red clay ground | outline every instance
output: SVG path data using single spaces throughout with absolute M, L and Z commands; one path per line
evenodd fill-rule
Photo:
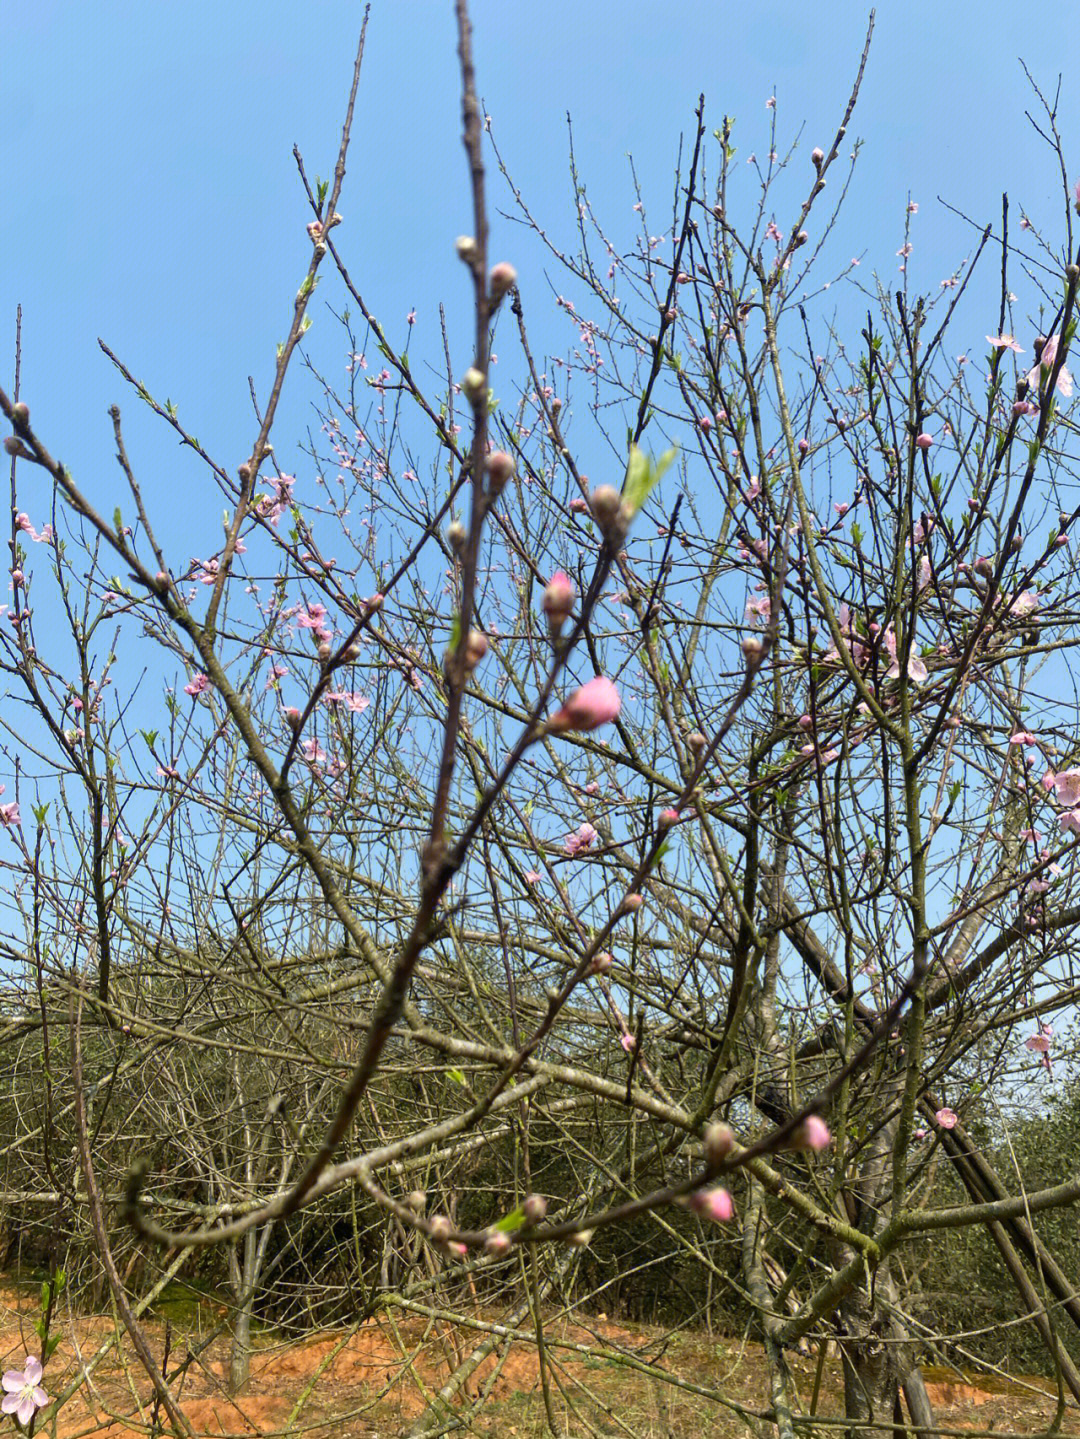
M 173 1380 L 174 1393 L 194 1434 L 201 1436 L 295 1435 L 304 1439 L 389 1439 L 406 1434 L 459 1360 L 471 1354 L 485 1332 L 390 1313 L 359 1328 L 286 1343 L 260 1336 L 246 1392 L 233 1400 L 225 1394 L 228 1340 L 218 1339 Z M 740 1406 L 759 1411 L 766 1406 L 765 1372 L 759 1347 L 693 1332 L 665 1339 L 660 1330 L 579 1316 L 576 1325 L 553 1318 L 548 1328 L 551 1403 L 560 1436 L 575 1439 L 591 1432 L 643 1439 L 722 1439 L 753 1432 L 741 1419 L 709 1398 L 657 1378 L 661 1372 L 722 1393 Z M 126 1342 L 113 1348 L 53 1420 L 45 1410 L 44 1430 L 59 1439 L 96 1435 L 130 1439 L 149 1434 L 153 1422 L 152 1387 Z M 934 1370 L 926 1378 L 942 1429 L 1034 1434 L 1046 1430 L 1055 1412 L 1054 1388 L 1045 1379 L 1009 1383 Z M 488 1395 L 470 1422 L 471 1433 L 517 1439 L 536 1439 L 547 1430 L 535 1345 L 517 1343 L 486 1358 L 454 1400 L 459 1415 Z M 46 1370 L 45 1387 L 55 1399 L 116 1330 L 111 1316 L 66 1317 L 65 1337 Z M 32 1326 L 39 1312 L 36 1299 L 0 1290 L 0 1368 L 21 1367 L 23 1355 L 40 1349 Z M 829 1354 L 816 1412 L 819 1417 L 840 1413 L 838 1364 Z M 810 1412 L 816 1359 L 790 1357 L 801 1412 Z M 174 1327 L 169 1373 L 175 1375 L 188 1354 L 187 1338 Z M 159 1362 L 164 1341 L 164 1322 L 156 1317 L 146 1322 L 146 1335 Z M 1069 1408 L 1059 1433 L 1080 1436 L 1080 1414 Z M 206 1304 L 198 1316 L 205 1330 L 214 1318 Z M 583 1354 L 578 1345 L 602 1348 L 603 1353 Z M 155 1432 L 170 1429 L 162 1413 Z

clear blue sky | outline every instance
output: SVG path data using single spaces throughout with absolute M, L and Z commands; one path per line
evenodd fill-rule
M 24 304 L 24 391 L 41 434 L 103 505 L 117 492 L 106 406 L 122 403 L 134 457 L 155 513 L 183 496 L 192 546 L 206 519 L 221 514 L 217 494 L 205 486 L 208 513 L 200 516 L 174 443 L 130 394 L 95 345 L 100 334 L 159 398 L 178 402 L 182 418 L 216 456 L 238 463 L 252 443 L 247 374 L 264 390 L 310 250 L 303 228 L 309 216 L 290 152 L 298 142 L 310 173 L 330 172 L 363 7 L 340 1 L 159 4 L 41 0 L 7 8 L 0 68 L 0 132 L 5 155 L 5 201 L 0 210 L 0 369 L 9 385 L 16 302 Z M 675 146 L 703 89 L 711 124 L 732 113 L 740 155 L 768 150 L 766 98 L 776 92 L 781 136 L 792 137 L 805 121 L 805 150 L 831 137 L 860 51 L 868 11 L 850 0 L 661 7 L 644 0 L 474 0 L 478 73 L 500 145 L 533 209 L 555 233 L 572 233 L 565 113 L 572 112 L 579 166 L 596 210 L 616 224 L 632 205 L 626 151 L 633 151 L 644 189 L 658 209 L 667 204 Z M 1064 24 L 1020 24 L 1021 9 L 992 0 L 884 2 L 853 134 L 866 140 L 839 247 L 864 256 L 865 269 L 895 270 L 907 193 L 919 202 L 911 283 L 933 290 L 971 246 L 971 231 L 937 204 L 940 196 L 983 220 L 996 217 L 1002 188 L 1057 234 L 1054 168 L 1023 117 L 1031 98 L 1018 55 L 1051 93 L 1068 56 Z M 444 298 L 467 363 L 466 279 L 452 252 L 453 237 L 468 227 L 451 0 L 375 0 L 338 239 L 375 312 L 401 340 L 407 310 L 418 309 L 417 342 Z M 517 262 L 535 320 L 547 291 L 538 252 L 496 219 L 493 253 Z M 275 438 L 284 468 L 313 391 L 298 373 Z M 327 284 L 310 312 L 331 353 L 341 340 L 323 305 Z M 1075 138 L 1080 85 L 1064 91 L 1061 130 Z M 496 176 L 489 190 L 496 204 L 505 198 Z

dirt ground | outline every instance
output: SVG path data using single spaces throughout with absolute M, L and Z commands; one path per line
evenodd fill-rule
M 314 1439 L 400 1439 L 429 1414 L 435 1393 L 490 1334 L 486 1331 L 392 1311 L 358 1328 L 291 1342 L 260 1334 L 245 1392 L 233 1398 L 225 1393 L 229 1341 L 219 1337 L 195 1356 L 199 1336 L 172 1325 L 167 1373 L 171 1390 L 194 1436 L 310 1436 Z M 633 1439 L 715 1439 L 775 1431 L 769 1425 L 749 1426 L 738 1411 L 762 1412 L 768 1405 L 763 1359 L 759 1346 L 696 1332 L 676 1334 L 579 1313 L 573 1322 L 553 1315 L 547 1324 L 549 1408 L 559 1436 L 629 1436 Z M 127 1339 L 94 1358 L 117 1334 L 112 1315 L 62 1316 L 62 1341 L 46 1368 L 44 1384 L 52 1400 L 61 1397 L 86 1368 L 92 1372 L 57 1411 L 54 1404 L 40 1415 L 35 1430 L 62 1439 L 99 1435 L 125 1439 L 173 1431 L 164 1411 L 154 1407 L 153 1390 Z M 467 1432 L 516 1439 L 533 1439 L 549 1432 L 536 1345 L 518 1342 L 500 1345 L 478 1365 L 441 1414 L 466 1420 Z M 1025 1434 L 1045 1433 L 1056 1411 L 1054 1386 L 1045 1379 L 1006 1381 L 996 1376 L 971 1377 L 950 1370 L 927 1370 L 926 1378 L 939 1425 L 946 1431 Z M 41 1351 L 32 1326 L 40 1313 L 36 1296 L 0 1288 L 0 1368 L 21 1368 L 23 1356 Z M 790 1355 L 798 1412 L 822 1418 L 841 1414 L 838 1359 L 830 1346 L 814 1406 L 817 1356 Z M 167 1336 L 162 1317 L 148 1318 L 144 1330 L 159 1365 Z M 1059 1433 L 1080 1436 L 1080 1416 L 1075 1407 L 1067 1409 Z M 204 1333 L 219 1315 L 210 1304 L 197 1316 Z

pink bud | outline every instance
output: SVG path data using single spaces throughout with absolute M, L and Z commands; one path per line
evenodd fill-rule
M 588 732 L 614 720 L 620 711 L 621 701 L 617 687 L 609 678 L 597 676 L 579 688 L 575 693 L 548 722 L 548 731 L 558 734 L 573 731 Z
M 552 634 L 558 634 L 572 610 L 576 594 L 574 585 L 563 571 L 557 570 L 549 581 L 543 593 L 542 602 L 542 609 L 548 618 L 549 628 Z
M 625 1052 L 629 1054 L 635 1050 L 636 1046 L 636 1040 L 633 1035 L 626 1033 L 621 1036 L 620 1043 Z
M 732 1149 L 734 1145 L 734 1134 L 727 1124 L 716 1123 L 709 1126 L 704 1137 L 705 1156 L 708 1164 L 712 1167 L 718 1166 Z
M 734 1206 L 731 1196 L 727 1190 L 722 1188 L 717 1188 L 710 1190 L 696 1190 L 690 1196 L 691 1207 L 703 1217 L 718 1222 L 728 1222 L 734 1217 Z
M 529 1194 L 522 1203 L 522 1210 L 526 1221 L 531 1224 L 540 1223 L 547 1214 L 547 1200 L 540 1194 Z
M 513 266 L 507 262 L 500 262 L 493 267 L 490 274 L 490 287 L 493 300 L 498 300 L 517 283 L 517 273 Z
M 944 1129 L 950 1130 L 954 1128 L 958 1121 L 958 1116 L 950 1107 L 943 1107 L 937 1111 L 935 1117 L 939 1125 Z
M 658 818 L 658 826 L 662 829 L 667 829 L 677 824 L 680 819 L 679 811 L 673 808 L 666 808 L 660 814 Z
M 497 1257 L 503 1255 L 510 1249 L 512 1241 L 509 1236 L 504 1232 L 496 1230 L 486 1238 L 484 1246 L 486 1251 L 493 1256 Z
M 515 471 L 515 463 L 511 455 L 500 450 L 491 452 L 487 457 L 486 464 L 488 476 L 490 494 L 497 498 Z
M 692 731 L 687 736 L 687 743 L 692 752 L 699 754 L 704 750 L 707 744 L 707 739 L 705 735 L 699 731 Z
M 792 1149 L 820 1151 L 831 1145 L 831 1135 L 827 1126 L 821 1118 L 811 1114 L 792 1135 L 789 1144 Z
M 610 952 L 600 951 L 590 960 L 589 972 L 594 975 L 607 974 L 613 966 L 613 957 Z
M 933 445 L 934 441 L 933 436 L 926 432 L 922 432 L 916 437 L 915 442 L 916 446 L 923 450 L 927 450 Z
M 588 509 L 588 505 L 585 499 L 580 496 L 576 496 L 570 500 L 568 508 L 571 513 L 586 513 Z
M 805 437 L 798 440 L 798 449 L 801 456 L 805 456 L 810 448 L 809 441 Z
M 713 421 L 709 415 L 702 415 L 698 421 L 698 426 L 704 433 L 708 433 L 713 428 Z
M 799 718 L 798 723 L 799 727 L 805 730 L 813 727 L 813 718 L 808 714 L 804 714 Z
M 819 147 L 815 147 L 810 155 L 815 168 L 820 168 L 825 158 L 823 150 Z

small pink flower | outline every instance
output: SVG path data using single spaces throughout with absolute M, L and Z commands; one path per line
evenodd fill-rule
M 621 1046 L 624 1050 L 628 1054 L 634 1051 L 636 1047 L 636 1039 L 632 1034 L 626 1033 L 621 1036 L 620 1041 Z
M 956 1125 L 958 1121 L 958 1117 L 954 1110 L 948 1107 L 943 1107 L 936 1112 L 935 1117 L 940 1127 L 947 1130 L 953 1129 Z
M 707 434 L 713 427 L 713 419 L 707 414 L 701 416 L 698 420 L 698 427 L 702 432 Z
M 614 962 L 613 954 L 606 951 L 600 951 L 590 960 L 589 972 L 594 975 L 607 974 L 612 967 Z
M 18 802 L 0 803 L 0 825 L 6 828 L 19 825 L 21 821 Z
M 543 875 L 539 872 L 531 870 L 525 873 L 524 880 L 528 885 L 533 886 L 543 881 Z
M 832 1142 L 831 1134 L 825 1122 L 818 1115 L 811 1115 L 793 1132 L 788 1144 L 792 1149 L 819 1151 L 826 1149 Z
M 1071 809 L 1061 814 L 1059 818 L 1059 826 L 1076 836 L 1080 836 L 1080 809 Z
M 590 848 L 598 837 L 598 832 L 590 823 L 583 823 L 576 832 L 568 836 L 564 843 L 564 851 L 571 857 L 576 856 L 580 851 Z
M 1030 732 L 1021 730 L 1011 735 L 1008 742 L 1010 746 L 1031 746 L 1038 742 L 1037 736 Z
M 701 1216 L 721 1223 L 730 1222 L 734 1215 L 734 1204 L 730 1194 L 725 1188 L 715 1188 L 708 1190 L 695 1190 L 690 1197 L 690 1206 Z
M 1002 334 L 995 336 L 987 336 L 986 339 L 991 346 L 996 349 L 1007 349 L 1019 354 L 1025 353 L 1011 334 Z
M 1044 371 L 1048 377 L 1055 364 L 1060 340 L 1060 335 L 1054 334 L 1047 339 L 1040 354 L 1039 361 L 1027 375 L 1028 384 L 1036 389 L 1041 387 Z M 1062 366 L 1057 375 L 1056 388 L 1063 398 L 1070 398 L 1073 393 L 1073 378 L 1068 369 Z
M 934 439 L 932 435 L 926 432 L 922 432 L 916 438 L 915 443 L 917 447 L 923 450 L 927 450 L 934 444 Z
M 575 693 L 548 722 L 548 731 L 559 734 L 575 731 L 588 732 L 614 720 L 620 711 L 621 701 L 617 687 L 609 678 L 597 676 L 579 688 Z
M 189 682 L 184 687 L 184 692 L 191 697 L 195 697 L 203 693 L 209 688 L 210 684 L 208 677 L 202 673 L 196 673 Z
M 576 496 L 570 500 L 568 507 L 571 513 L 585 513 L 589 510 L 587 502 L 582 496 Z
M 1080 769 L 1073 768 L 1057 773 L 1053 779 L 1053 786 L 1058 800 L 1067 808 L 1074 808 L 1080 805 Z
M 36 1410 L 49 1404 L 49 1397 L 40 1384 L 42 1376 L 42 1365 L 37 1357 L 27 1355 L 24 1360 L 24 1371 L 6 1371 L 0 1381 L 5 1392 L 0 1407 L 3 1413 L 15 1415 L 21 1425 L 25 1426 L 29 1424 Z

